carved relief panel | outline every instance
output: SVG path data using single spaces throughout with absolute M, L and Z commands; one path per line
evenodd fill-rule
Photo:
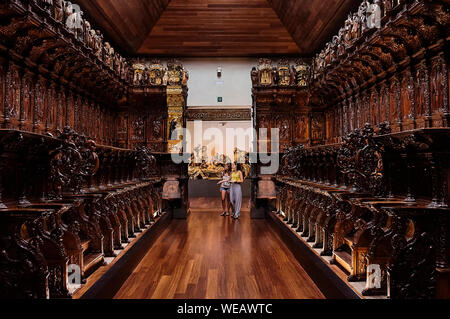
M 281 60 L 278 65 L 277 70 L 278 74 L 277 75 L 278 81 L 278 85 L 281 86 L 288 86 L 294 83 L 293 78 L 294 75 L 292 73 L 289 66 L 289 61 L 285 60 Z
M 274 74 L 273 70 L 272 61 L 269 59 L 259 59 L 259 64 L 257 68 L 258 74 L 258 84 L 264 86 L 270 86 L 274 84 L 275 83 L 274 78 Z
M 311 129 L 310 127 L 311 135 L 311 144 L 315 145 L 323 143 L 325 139 L 325 118 L 323 113 L 311 113 L 310 117 L 311 121 Z
M 404 128 L 414 129 L 414 125 L 411 123 L 415 117 L 414 106 L 413 108 L 414 102 L 414 80 L 411 73 L 409 69 L 408 69 L 403 72 L 402 76 L 401 89 L 401 111 L 403 119 Z
M 300 114 L 295 116 L 294 129 L 294 138 L 296 143 L 307 143 L 309 139 L 309 124 L 308 115 L 306 114 Z

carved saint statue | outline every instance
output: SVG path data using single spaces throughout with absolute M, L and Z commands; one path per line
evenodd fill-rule
M 257 67 L 253 67 L 251 71 L 251 76 L 252 84 L 253 86 L 257 86 L 259 84 L 258 81 L 258 72 L 256 68 Z
M 91 27 L 90 23 L 86 20 L 84 22 L 84 40 L 85 44 L 89 47 L 91 47 Z
M 350 14 L 345 22 L 345 28 L 344 26 L 345 34 L 345 38 L 344 38 L 346 46 L 350 46 L 352 38 L 352 17 Z
M 102 54 L 103 48 L 103 36 L 99 30 L 98 31 L 97 29 L 95 38 L 96 48 L 96 56 L 101 60 L 103 60 Z
M 110 42 L 105 42 L 103 48 L 103 60 L 105 63 L 105 64 L 109 66 L 111 62 L 111 54 L 110 56 L 111 47 L 109 43 Z
M 354 13 L 353 16 L 352 20 L 351 37 L 352 40 L 358 39 L 360 36 L 360 22 L 361 24 L 359 17 L 357 13 Z
M 177 140 L 177 138 L 173 138 L 173 134 L 177 128 L 177 119 L 175 118 L 170 122 L 169 131 L 169 140 Z
M 189 74 L 187 70 L 183 67 L 182 74 L 182 84 L 183 86 L 187 86 L 187 85 L 189 78 Z
M 62 22 L 64 17 L 64 13 L 63 2 L 62 0 L 54 0 L 54 4 L 53 15 L 56 21 Z

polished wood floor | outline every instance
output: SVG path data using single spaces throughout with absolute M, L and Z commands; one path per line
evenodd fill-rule
M 197 299 L 210 298 L 229 299 L 233 298 L 252 299 L 317 299 L 325 297 L 265 220 L 251 220 L 248 211 L 244 211 L 240 220 L 236 221 L 219 216 L 220 209 L 194 209 L 187 220 L 174 220 L 161 236 L 157 242 L 148 252 L 118 292 L 114 298 L 159 299 Z

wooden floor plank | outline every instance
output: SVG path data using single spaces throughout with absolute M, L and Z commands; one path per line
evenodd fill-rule
M 258 298 L 279 299 L 320 299 L 325 297 L 268 223 L 263 220 L 251 220 L 248 211 L 244 211 L 240 220 L 236 221 L 218 216 L 220 209 L 210 210 L 198 210 L 194 209 L 187 220 L 173 220 L 168 228 L 148 252 L 118 292 L 114 298 L 123 299 L 135 298 L 188 299 L 216 298 L 225 299 L 239 298 L 248 299 Z

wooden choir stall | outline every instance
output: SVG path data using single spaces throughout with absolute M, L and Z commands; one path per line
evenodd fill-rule
M 319 262 L 336 265 L 342 270 L 340 278 L 362 297 L 387 296 L 394 299 L 415 298 L 450 298 L 450 218 L 449 199 L 450 163 L 449 56 L 448 45 L 450 15 L 445 1 L 369 1 L 381 7 L 381 26 L 368 29 L 364 22 L 367 3 L 363 3 L 354 15 L 350 14 L 339 34 L 312 60 L 292 62 L 283 60 L 276 64 L 269 59 L 261 59 L 252 72 L 255 128 L 279 128 L 281 167 L 277 174 L 266 176 L 259 173 L 260 165 L 254 165 L 253 174 L 252 209 L 263 210 L 295 243 L 314 252 Z M 374 273 L 378 271 L 382 282 L 374 286 Z
M 167 69 L 154 60 L 152 65 L 160 69 L 158 73 L 137 69 L 133 61 L 124 58 L 108 43 L 103 41 L 102 32 L 90 28 L 89 22 L 73 12 L 67 1 L 7 0 L 0 3 L 0 251 L 0 298 L 70 298 L 75 292 L 69 285 L 68 275 L 79 273 L 82 285 L 94 271 L 119 255 L 126 245 L 135 241 L 138 234 L 152 231 L 159 221 L 177 213 L 179 218 L 185 217 L 188 210 L 186 185 L 187 165 L 174 165 L 168 152 L 167 121 L 172 119 L 168 113 L 167 88 L 177 88 L 182 102 L 186 99 L 187 74 L 178 61 L 170 61 Z M 177 110 L 181 121 L 185 105 L 180 104 Z M 135 78 L 143 73 L 146 77 L 139 83 Z
M 251 72 L 253 127 L 259 131 L 258 151 L 270 151 L 272 144 L 280 147 L 273 150 L 280 159 L 278 173 L 262 174 L 262 164 L 251 164 L 251 216 L 265 219 L 276 227 L 290 249 L 307 252 L 328 284 L 350 291 L 346 296 L 360 298 L 421 299 L 450 298 L 450 169 L 449 46 L 450 12 L 447 0 L 363 0 L 356 12 L 351 12 L 341 29 L 318 55 L 301 58 L 261 58 Z M 2 0 L 0 4 L 0 298 L 75 298 L 99 269 L 123 258 L 125 249 L 139 242 L 143 235 L 156 233 L 172 218 L 186 218 L 190 211 L 188 193 L 188 163 L 175 164 L 170 155 L 184 151 L 178 129 L 186 127 L 188 70 L 177 60 L 122 56 L 71 2 L 60 0 Z M 73 288 L 72 274 L 79 274 L 81 287 Z M 279 141 L 272 140 L 271 127 L 279 130 Z

